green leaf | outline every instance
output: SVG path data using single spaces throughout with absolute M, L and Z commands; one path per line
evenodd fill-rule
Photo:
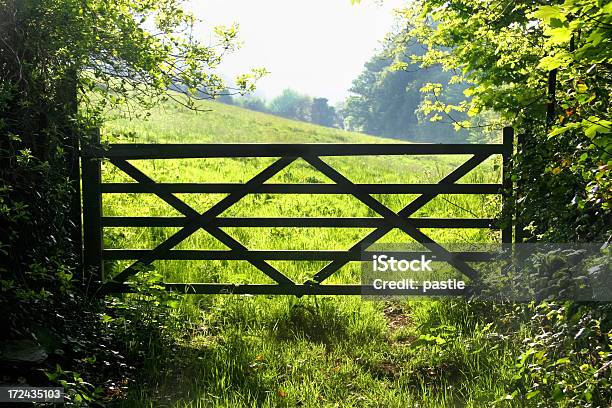
M 546 34 L 550 36 L 549 44 L 554 45 L 558 45 L 567 43 L 571 40 L 573 31 L 568 27 L 562 27 L 546 30 Z
M 595 124 L 590 126 L 585 129 L 585 134 L 588 138 L 593 139 L 597 134 L 599 132 L 605 129 L 601 126 L 597 124 Z
M 588 126 L 585 130 L 585 134 L 588 138 L 592 139 L 597 136 L 598 133 L 605 134 L 612 132 L 612 121 L 605 120 L 594 117 L 590 117 L 589 119 L 582 122 L 583 126 Z
M 551 396 L 554 401 L 558 401 L 563 397 L 563 393 L 562 389 L 558 386 L 556 386 L 553 391 Z
M 580 126 L 579 124 L 573 123 L 568 125 L 560 127 L 553 128 L 551 132 L 548 135 L 549 138 L 562 134 L 568 131 L 568 130 L 576 128 Z
M 114 319 L 114 318 L 110 316 L 105 313 L 101 315 L 101 321 L 104 323 L 109 323 L 115 320 Z
M 566 357 L 565 357 L 557 360 L 555 364 L 557 365 L 568 364 L 570 363 L 570 359 Z
M 561 21 L 565 21 L 566 19 L 565 15 L 562 9 L 558 6 L 541 6 L 537 11 L 533 12 L 530 16 L 544 21 L 549 24 L 551 19 L 557 19 Z
M 526 399 L 528 399 L 528 400 L 533 398 L 539 394 L 540 394 L 540 390 L 534 390 L 536 391 L 532 391 L 528 393 L 527 392 Z
M 559 55 L 553 56 L 547 56 L 541 59 L 540 63 L 538 64 L 537 68 L 549 71 L 555 69 L 559 68 L 567 63 L 567 59 L 563 56 Z
M 604 32 L 601 30 L 594 30 L 589 36 L 587 40 L 587 42 L 589 42 L 596 46 L 600 44 L 604 38 Z

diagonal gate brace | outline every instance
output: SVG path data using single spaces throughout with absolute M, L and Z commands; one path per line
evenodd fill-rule
M 231 249 L 249 251 L 243 245 L 219 228 L 210 224 L 215 218 L 237 202 L 254 189 L 275 175 L 295 160 L 297 157 L 284 157 L 279 159 L 244 184 L 243 188 L 230 194 L 206 211 L 201 214 L 195 210 L 171 193 L 156 193 L 156 195 L 187 217 L 190 221 L 187 225 L 160 244 L 146 255 L 115 276 L 113 280 L 117 282 L 123 282 L 138 271 L 138 265 L 148 265 L 167 252 L 201 228 L 205 230 Z M 290 285 L 296 285 L 293 281 L 263 260 L 249 259 L 247 251 L 247 261 L 279 284 Z M 112 163 L 137 181 L 143 183 L 155 183 L 149 177 L 125 160 L 112 160 Z
M 439 194 L 424 194 L 415 199 L 396 214 L 366 193 L 355 191 L 359 196 L 352 194 L 373 210 L 377 212 L 385 218 L 390 220 L 390 226 L 377 228 L 351 247 L 348 251 L 359 251 L 361 247 L 371 245 L 394 228 L 398 227 L 434 252 L 442 255 L 445 260 L 472 279 L 476 278 L 476 271 L 464 262 L 449 258 L 451 254 L 413 226 L 406 219 L 436 197 Z M 476 154 L 441 180 L 438 184 L 453 184 L 472 170 L 490 156 L 490 154 Z M 355 185 L 318 157 L 304 157 L 304 159 L 335 182 L 350 185 Z M 332 275 L 349 261 L 342 260 L 334 260 L 321 269 L 318 273 L 313 276 L 313 280 L 305 283 L 320 284 Z M 375 205 L 376 209 L 371 207 L 370 204 Z

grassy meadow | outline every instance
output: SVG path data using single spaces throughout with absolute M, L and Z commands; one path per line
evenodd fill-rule
M 170 323 L 163 324 L 178 346 L 171 350 L 155 347 L 156 338 L 151 339 L 151 352 L 136 384 L 132 384 L 124 406 L 163 407 L 266 407 L 289 406 L 314 407 L 482 407 L 507 395 L 515 349 L 512 333 L 522 328 L 504 320 L 503 306 L 450 299 L 376 302 L 354 297 L 325 296 L 296 298 L 290 296 L 182 295 L 172 311 L 173 318 L 187 322 L 178 330 Z M 102 133 L 105 141 L 127 143 L 232 143 L 236 142 L 363 143 L 402 143 L 397 141 L 306 124 L 212 102 L 201 102 L 200 107 L 210 111 L 196 113 L 170 103 L 156 109 L 149 119 L 118 119 L 108 122 Z M 442 156 L 438 157 L 392 157 L 330 158 L 323 159 L 355 183 L 435 183 L 464 161 L 466 156 Z M 293 195 L 253 194 L 244 198 L 221 215 L 227 217 L 295 217 L 299 216 L 328 217 L 377 216 L 354 197 L 338 195 Z M 158 182 L 245 182 L 272 162 L 272 158 L 131 161 L 137 167 Z M 372 229 L 345 228 L 223 228 L 226 232 L 250 249 L 347 249 Z M 153 266 L 166 282 L 207 282 L 272 283 L 270 279 L 245 261 L 156 261 Z M 413 216 L 420 217 L 495 217 L 501 204 L 498 196 L 440 195 Z M 103 209 L 105 216 L 177 216 L 181 215 L 153 194 L 104 194 Z M 178 230 L 174 228 L 105 228 L 105 248 L 152 248 Z M 438 242 L 499 242 L 499 233 L 480 229 L 423 230 Z M 300 159 L 267 182 L 298 183 L 326 183 L 330 180 Z M 326 262 L 270 261 L 273 266 L 299 283 L 312 277 Z M 499 158 L 492 158 L 459 181 L 467 183 L 499 182 Z M 227 249 L 214 238 L 201 229 L 179 245 L 176 249 Z M 176 194 L 200 213 L 224 198 L 221 194 Z M 359 283 L 361 265 L 354 261 L 341 269 L 324 283 Z M 376 195 L 378 199 L 396 212 L 414 199 L 415 195 Z M 107 162 L 103 164 L 103 181 L 128 182 L 133 180 Z M 394 230 L 378 242 L 413 242 L 404 233 Z M 118 272 L 129 263 L 119 262 L 107 265 L 107 274 Z

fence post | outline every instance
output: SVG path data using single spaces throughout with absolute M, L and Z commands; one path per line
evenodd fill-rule
M 513 183 L 511 178 L 512 174 L 512 164 L 511 160 L 513 152 L 514 132 L 513 127 L 503 127 L 503 140 L 504 150 L 503 159 L 502 180 L 504 193 L 503 196 L 503 208 L 506 210 L 513 192 Z M 502 230 L 502 243 L 512 243 L 513 223 L 513 212 L 508 212 L 506 215 L 508 223 Z
M 523 181 L 519 179 L 516 184 L 515 195 L 515 201 L 516 205 L 515 212 L 515 242 L 522 243 L 525 236 L 525 232 L 524 230 L 525 226 L 521 210 L 525 204 L 524 199 L 525 186 Z M 525 158 L 524 154 L 525 152 L 525 148 L 526 134 L 523 132 L 517 135 L 517 156 L 520 157 L 521 163 Z
M 68 169 L 68 177 L 72 190 L 70 200 L 69 218 L 71 222 L 70 236 L 76 261 L 79 266 L 83 267 L 83 253 L 81 192 L 81 178 L 79 162 L 80 146 L 79 142 L 80 136 L 79 131 L 73 121 L 78 112 L 77 93 L 77 71 L 73 68 L 69 68 L 61 81 L 61 85 L 58 89 L 58 96 L 64 113 L 63 115 L 65 119 L 61 130 L 66 134 L 65 157 Z
M 102 226 L 101 222 L 102 212 L 101 175 L 101 163 L 100 158 L 95 155 L 82 155 L 83 199 L 84 259 L 85 268 L 91 275 L 91 281 L 97 284 L 103 283 L 104 279 L 104 274 L 102 257 L 103 241 Z M 95 148 L 99 146 L 100 142 L 100 130 L 95 128 L 91 134 L 90 144 Z

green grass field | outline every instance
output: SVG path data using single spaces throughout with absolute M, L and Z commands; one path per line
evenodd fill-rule
M 330 407 L 408 407 L 484 406 L 506 395 L 514 353 L 513 337 L 498 334 L 511 326 L 502 320 L 499 306 L 458 300 L 374 302 L 355 297 L 187 296 L 181 296 L 172 315 L 187 322 L 186 327 L 166 330 L 175 337 L 178 345 L 173 351 L 153 347 L 136 385 L 132 384 L 125 406 L 212 407 L 275 406 Z M 191 143 L 272 142 L 401 143 L 395 141 L 292 121 L 217 103 L 202 101 L 200 106 L 211 111 L 197 114 L 170 103 L 153 111 L 150 120 L 111 120 L 103 131 L 103 139 L 110 142 Z M 402 157 L 328 158 L 324 159 L 355 183 L 435 183 L 467 158 L 458 156 L 437 157 Z M 252 194 L 230 208 L 221 216 L 329 216 L 377 216 L 355 198 L 339 195 L 292 195 Z M 131 162 L 158 182 L 245 182 L 275 159 L 208 159 L 204 160 L 155 160 Z M 228 233 L 250 249 L 347 249 L 371 230 L 367 229 L 246 228 L 223 228 Z M 158 261 L 153 265 L 166 282 L 206 282 L 271 283 L 270 279 L 244 261 Z M 420 217 L 495 217 L 501 204 L 499 196 L 447 195 L 437 197 L 414 215 Z M 104 215 L 168 216 L 180 214 L 152 194 L 106 194 L 103 201 Z M 107 248 L 152 248 L 177 230 L 172 228 L 106 228 L 104 241 Z M 439 242 L 499 242 L 499 234 L 487 229 L 424 230 Z M 299 159 L 268 182 L 301 183 L 326 183 L 329 179 Z M 294 280 L 305 281 L 326 263 L 320 262 L 279 261 L 270 263 Z M 483 183 L 499 181 L 499 158 L 492 158 L 459 182 Z M 201 230 L 180 244 L 177 249 L 226 249 L 224 245 Z M 360 267 L 357 262 L 345 266 L 325 283 L 359 283 Z M 200 213 L 216 203 L 223 195 L 177 195 Z M 407 195 L 377 195 L 378 200 L 397 211 L 416 197 Z M 103 166 L 104 181 L 133 181 L 107 162 Z M 381 242 L 413 242 L 405 234 L 393 230 Z M 107 264 L 107 269 L 117 271 L 128 263 Z

